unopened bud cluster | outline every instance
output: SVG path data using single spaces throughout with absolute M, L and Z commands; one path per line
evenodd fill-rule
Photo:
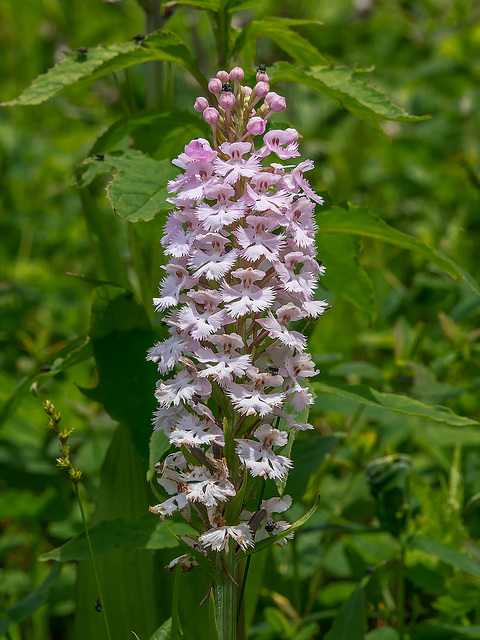
M 159 484 L 170 497 L 150 509 L 163 518 L 177 511 L 200 532 L 197 538 L 188 540 L 197 550 L 226 550 L 231 537 L 239 553 L 262 538 L 287 530 L 289 523 L 274 521 L 271 514 L 285 512 L 292 500 L 287 496 L 254 502 L 260 479 L 282 480 L 293 464 L 283 451 L 294 432 L 312 427 L 298 418 L 313 401 L 305 380 L 317 373 L 306 349 L 306 337 L 290 326 L 295 322 L 306 323 L 324 313 L 327 303 L 314 297 L 318 280 L 325 270 L 316 258 L 314 208 L 323 200 L 313 192 L 303 173 L 314 167 L 310 159 L 295 165 L 281 163 L 299 156 L 297 130 L 266 130 L 269 116 L 285 109 L 285 99 L 270 90 L 268 74 L 260 67 L 254 88 L 242 85 L 244 71 L 236 66 L 230 73 L 221 70 L 208 84 L 216 105 L 211 107 L 205 97 L 196 98 L 195 108 L 213 128 L 213 147 L 202 137 L 190 142 L 174 163 L 182 172 L 168 184 L 173 209 L 168 218 L 161 241 L 169 260 L 154 303 L 169 327 L 169 337 L 151 348 L 146 358 L 157 363 L 159 373 L 170 377 L 158 381 L 155 395 L 159 405 L 154 417 L 154 429 L 163 431 L 177 449 L 157 465 Z M 193 562 L 184 556 L 178 561 L 186 571 Z

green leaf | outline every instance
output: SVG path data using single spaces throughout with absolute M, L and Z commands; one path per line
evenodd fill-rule
M 318 393 L 325 393 L 334 395 L 354 401 L 360 404 L 381 408 L 394 412 L 421 417 L 459 427 L 480 424 L 475 420 L 455 414 L 449 408 L 437 405 L 431 406 L 409 397 L 388 393 L 380 392 L 370 387 L 359 385 L 343 385 L 330 383 L 326 384 L 322 382 L 312 382 L 311 386 Z
M 148 221 L 153 219 L 156 213 L 164 209 L 170 209 L 171 205 L 165 200 L 168 196 L 167 182 L 178 174 L 178 169 L 168 160 L 156 161 L 139 152 L 131 151 L 128 155 L 127 163 L 122 162 L 123 166 L 107 186 L 107 196 L 115 212 L 121 217 L 131 222 L 142 220 Z
M 360 247 L 360 242 L 358 236 L 330 233 L 327 235 L 317 234 L 316 242 L 319 256 L 328 267 L 325 275 L 322 279 L 322 286 L 329 291 L 346 299 L 362 311 L 366 313 L 372 323 L 376 319 L 377 310 L 372 283 L 364 269 L 360 266 L 358 258 Z
M 365 634 L 365 616 L 364 591 L 362 587 L 356 589 L 348 600 L 341 608 L 330 630 L 325 637 L 325 640 L 364 640 Z
M 339 104 L 383 134 L 383 130 L 377 120 L 391 120 L 401 122 L 415 122 L 429 119 L 430 115 L 422 116 L 413 116 L 391 102 L 387 95 L 352 77 L 355 71 L 355 67 L 317 66 L 307 72 L 297 68 L 286 62 L 279 62 L 278 69 L 272 79 L 272 84 L 279 82 L 294 82 L 303 84 L 318 92 Z M 304 66 L 319 64 L 317 63 L 298 62 Z
M 477 577 L 480 577 L 480 564 L 475 560 L 469 556 L 453 549 L 441 543 L 421 536 L 415 536 L 409 540 L 408 547 L 411 549 L 423 551 L 423 552 L 437 557 L 443 562 L 455 568 Z
M 319 52 L 317 48 L 307 40 L 291 29 L 291 27 L 302 26 L 320 25 L 323 23 L 313 20 L 293 19 L 267 16 L 258 21 L 251 21 L 239 34 L 233 48 L 233 56 L 238 55 L 246 44 L 257 37 L 266 37 L 270 38 L 299 65 L 304 66 L 324 65 L 329 64 L 329 60 Z M 277 71 L 274 79 L 277 81 Z M 295 78 L 293 82 L 299 82 Z
M 310 519 L 317 509 L 321 499 L 319 495 L 310 510 L 283 532 L 271 536 L 256 543 L 254 547 L 246 551 L 244 555 L 251 555 L 261 551 L 269 547 L 273 544 L 291 534 L 302 526 Z
M 208 133 L 210 128 L 198 115 L 187 111 L 168 109 L 154 109 L 142 111 L 121 119 L 109 127 L 97 140 L 90 151 L 89 156 L 99 153 L 106 153 L 114 148 L 124 138 L 137 132 L 140 136 L 146 130 L 156 146 L 152 148 L 152 141 L 150 141 L 148 149 L 141 145 L 142 150 L 147 151 L 151 155 L 155 154 L 156 159 L 171 157 L 178 154 L 178 150 L 181 146 L 179 140 L 184 140 L 185 144 L 190 140 L 200 134 L 205 137 Z
M 480 286 L 473 278 L 446 255 L 436 249 L 429 247 L 416 239 L 391 227 L 385 222 L 365 207 L 349 205 L 342 206 L 326 204 L 322 207 L 317 207 L 316 218 L 320 233 L 343 233 L 367 236 L 402 248 L 412 250 L 440 268 L 455 279 L 461 279 L 480 297 Z
M 116 285 L 105 284 L 95 287 L 92 298 L 91 325 L 89 331 L 98 373 L 98 385 L 92 389 L 81 389 L 86 397 L 101 403 L 112 418 L 127 425 L 130 429 L 135 446 L 144 459 L 148 461 L 148 444 L 151 434 L 151 418 L 155 408 L 154 393 L 157 375 L 154 366 L 145 360 L 146 350 L 154 344 L 154 334 L 144 308 L 137 304 L 131 292 Z
M 41 103 L 58 94 L 66 87 L 73 85 L 83 80 L 93 80 L 134 65 L 150 61 L 161 60 L 177 63 L 189 71 L 198 82 L 202 88 L 206 89 L 206 83 L 205 78 L 196 61 L 180 38 L 174 33 L 164 30 L 159 30 L 150 35 L 143 41 L 141 46 L 132 41 L 124 43 L 117 43 L 107 46 L 99 45 L 95 48 L 89 49 L 87 53 L 70 52 L 66 53 L 66 59 L 60 62 L 46 73 L 36 78 L 33 82 L 18 98 L 1 103 L 0 106 L 33 105 Z
M 227 11 L 230 13 L 238 11 L 244 10 L 258 6 L 264 3 L 266 0 L 227 0 Z
M 171 636 L 172 620 L 173 619 L 169 618 L 154 632 L 150 638 L 150 640 L 170 640 Z
M 365 640 L 399 640 L 399 634 L 397 630 L 392 627 L 382 627 L 371 631 L 366 634 Z
M 209 11 L 217 12 L 221 9 L 222 5 L 222 0 L 173 0 L 170 2 L 165 3 L 165 7 L 180 5 L 187 5 L 199 8 L 200 9 L 211 10 Z
M 428 622 L 415 625 L 409 627 L 409 634 L 410 640 L 451 640 L 459 638 L 465 638 L 473 640 L 480 640 L 480 625 L 473 625 L 468 627 L 435 622 Z
M 107 196 L 116 214 L 130 222 L 136 222 L 140 220 L 151 221 L 159 211 L 172 208 L 166 200 L 168 196 L 167 182 L 178 174 L 178 169 L 167 159 L 158 161 L 137 150 L 131 150 L 121 154 L 108 154 L 100 161 L 94 158 L 87 159 L 83 164 L 88 165 L 88 169 L 79 181 L 76 186 L 84 186 L 92 181 L 98 175 L 102 173 L 109 173 L 116 169 L 118 170 L 107 187 Z
M 112 548 L 120 548 L 133 550 L 138 549 L 160 549 L 176 547 L 178 543 L 167 528 L 165 523 L 159 522 L 157 517 L 150 514 L 146 514 L 135 520 L 131 521 L 116 519 L 101 522 L 93 527 L 89 531 L 94 554 L 96 556 Z M 85 533 L 83 532 L 60 547 L 40 556 L 38 560 L 45 561 L 54 560 L 60 562 L 83 560 L 89 558 L 89 551 Z M 190 528 L 182 523 L 175 523 L 170 526 L 174 531 L 182 535 L 193 532 Z
M 170 448 L 171 444 L 167 436 L 161 431 L 153 431 L 150 438 L 149 449 L 150 454 L 149 457 L 149 468 L 147 474 L 147 481 L 151 481 L 155 474 L 154 466 Z
M 344 436 L 339 434 L 313 437 L 313 434 L 309 434 L 308 437 L 296 440 L 293 446 L 292 460 L 294 461 L 294 471 L 289 474 L 285 490 L 285 493 L 292 496 L 294 501 L 301 499 L 305 492 L 309 479 L 313 475 L 336 446 L 343 440 Z
M 47 602 L 51 589 L 58 583 L 60 576 L 60 565 L 55 565 L 52 569 L 43 583 L 39 587 L 8 609 L 8 616 L 10 620 L 18 622 L 27 618 L 37 611 L 41 606 Z

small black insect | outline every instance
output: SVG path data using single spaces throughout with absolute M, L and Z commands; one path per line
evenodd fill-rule
M 279 369 L 277 366 L 273 365 L 269 365 L 266 367 L 266 371 L 274 375 L 278 374 L 279 370 Z
M 265 73 L 267 68 L 265 64 L 259 64 L 257 70 L 257 72 Z
M 92 156 L 97 160 L 102 161 L 104 160 L 104 154 L 100 153 L 96 153 Z
M 270 533 L 274 531 L 276 529 L 277 525 L 277 523 L 273 521 L 271 521 L 265 525 L 265 530 Z
M 226 245 L 224 250 L 225 250 L 226 253 L 230 253 L 228 252 L 232 251 L 233 247 L 230 245 Z
M 222 92 L 232 92 L 232 89 L 230 84 L 228 83 L 230 82 L 225 82 L 227 83 L 222 84 Z
M 51 371 L 51 369 L 50 365 L 44 365 L 40 368 L 40 372 L 47 372 Z
M 137 34 L 131 39 L 133 40 L 138 43 L 144 42 L 142 41 L 145 40 L 146 36 L 143 34 Z
M 80 54 L 84 55 L 88 52 L 88 48 L 86 47 L 81 47 L 75 50 Z
M 295 202 L 301 198 L 302 196 L 297 194 L 297 195 L 294 196 L 292 200 L 294 202 Z
M 102 612 L 102 608 L 101 603 L 99 599 L 97 599 L 94 606 L 96 612 Z

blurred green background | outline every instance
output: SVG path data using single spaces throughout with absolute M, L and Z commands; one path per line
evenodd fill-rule
M 163 221 L 135 224 L 135 232 L 113 213 L 104 193 L 105 180 L 99 179 L 82 192 L 73 187 L 78 164 L 87 157 L 96 139 L 116 120 L 145 107 L 144 70 L 141 66 L 69 90 L 40 106 L 4 108 L 0 111 L 0 359 L 0 398 L 4 404 L 0 435 L 0 519 L 4 528 L 0 543 L 0 603 L 3 613 L 42 583 L 51 568 L 35 559 L 81 531 L 81 522 L 67 478 L 56 468 L 57 444 L 45 427 L 44 400 L 51 397 L 74 432 L 71 443 L 76 463 L 86 472 L 83 490 L 89 516 L 93 514 L 103 460 L 116 426 L 100 405 L 88 400 L 80 389 L 94 387 L 98 378 L 90 357 L 61 373 L 28 383 L 45 365 L 53 366 L 65 346 L 89 328 L 91 285 L 73 274 L 104 280 L 108 271 L 91 219 L 97 220 L 116 246 L 127 276 L 124 282 L 142 299 L 145 289 L 155 296 L 161 261 L 158 244 Z M 335 201 L 364 205 L 397 229 L 443 251 L 479 281 L 480 3 L 470 0 L 401 0 L 266 1 L 261 6 L 233 14 L 235 28 L 269 15 L 322 21 L 295 29 L 335 63 L 373 70 L 358 76 L 384 92 L 413 115 L 432 114 L 432 119 L 414 124 L 385 122 L 382 135 L 336 104 L 300 85 L 274 87 L 289 98 L 286 120 L 300 131 L 302 156 L 314 159 L 311 185 Z M 480 434 L 475 428 L 458 429 L 363 406 L 330 396 L 319 395 L 310 418 L 319 435 L 345 437 L 323 464 L 309 467 L 295 498 L 307 502 L 320 490 L 323 505 L 310 531 L 300 534 L 292 556 L 280 549 L 267 575 L 252 633 L 259 638 L 321 638 L 339 609 L 360 582 L 365 566 L 384 567 L 379 580 L 387 589 L 398 550 L 393 541 L 398 533 L 380 507 L 385 493 L 365 471 L 366 463 L 398 452 L 409 459 L 401 468 L 410 482 L 394 481 L 409 514 L 407 528 L 442 543 L 480 555 L 476 542 L 480 529 L 476 496 L 480 491 Z M 416 254 L 367 238 L 358 239 L 368 303 L 356 304 L 328 292 L 329 254 L 337 250 L 328 235 L 318 243 L 327 268 L 325 295 L 333 307 L 310 331 L 310 349 L 321 370 L 320 380 L 371 386 L 382 391 L 402 393 L 430 404 L 442 404 L 474 420 L 479 420 L 479 297 Z M 127 41 L 145 30 L 143 9 L 134 1 L 56 0 L 22 3 L 5 0 L 0 5 L 0 30 L 4 53 L 0 60 L 0 99 L 9 101 L 71 49 Z M 407 624 L 418 622 L 420 630 L 412 638 L 456 638 L 456 630 L 480 623 L 480 588 L 477 577 L 461 575 L 455 564 L 442 565 L 432 549 L 427 563 L 420 549 L 402 564 L 407 574 Z M 9 639 L 73 638 L 76 565 L 63 565 L 61 581 L 35 615 L 8 627 Z M 209 14 L 189 6 L 175 7 L 165 26 L 186 41 L 208 77 L 218 70 Z M 383 626 L 397 626 L 394 609 L 382 586 L 370 597 L 368 629 L 380 640 L 398 637 L 377 634 Z M 169 99 L 190 112 L 199 89 L 182 70 L 171 70 Z M 250 46 L 253 64 L 264 62 L 273 73 L 275 62 L 289 59 L 269 38 L 261 38 Z M 165 134 L 165 143 L 150 150 L 156 159 L 177 156 L 186 140 Z M 353 537 L 340 527 L 381 522 L 383 531 L 369 547 L 369 535 Z M 421 622 L 435 620 L 445 627 L 435 635 L 422 635 Z M 135 255 L 142 254 L 145 272 L 139 275 Z M 336 533 L 325 527 L 333 519 L 340 528 Z M 23 391 L 7 402 L 24 378 Z M 147 138 L 135 140 L 141 149 L 147 146 Z M 161 322 L 146 308 L 157 329 Z M 299 455 L 310 446 L 299 441 Z M 348 288 L 348 264 L 343 275 Z

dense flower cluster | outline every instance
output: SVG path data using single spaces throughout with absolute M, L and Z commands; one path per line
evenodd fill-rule
M 158 382 L 155 395 L 159 405 L 154 417 L 154 429 L 163 431 L 179 450 L 157 465 L 158 482 L 170 497 L 150 510 L 164 518 L 179 510 L 188 522 L 194 514 L 205 530 L 193 544 L 219 551 L 226 549 L 231 537 L 242 550 L 273 531 L 285 531 L 287 523 L 273 522 L 272 513 L 286 511 L 291 501 L 288 496 L 262 501 L 254 513 L 236 508 L 237 521 L 229 523 L 225 507 L 228 502 L 246 495 L 244 483 L 251 477 L 283 479 L 293 464 L 282 452 L 292 432 L 311 428 L 297 417 L 314 401 L 304 380 L 318 373 L 306 349 L 306 337 L 291 328 L 292 322 L 313 320 L 324 312 L 328 303 L 314 299 L 315 288 L 324 268 L 315 256 L 313 207 L 323 201 L 312 190 L 303 173 L 314 167 L 310 159 L 294 165 L 279 163 L 299 156 L 297 130 L 266 130 L 268 117 L 285 109 L 285 99 L 270 90 L 265 70 L 260 67 L 254 89 L 242 85 L 244 71 L 237 67 L 210 80 L 209 89 L 217 99 L 217 107 L 210 106 L 204 97 L 197 98 L 195 108 L 213 128 L 213 148 L 205 138 L 194 139 L 173 163 L 182 171 L 168 186 L 174 208 L 169 216 L 161 243 L 169 260 L 154 303 L 157 311 L 164 313 L 171 337 L 150 348 L 147 358 L 157 363 L 159 373 L 173 375 Z

